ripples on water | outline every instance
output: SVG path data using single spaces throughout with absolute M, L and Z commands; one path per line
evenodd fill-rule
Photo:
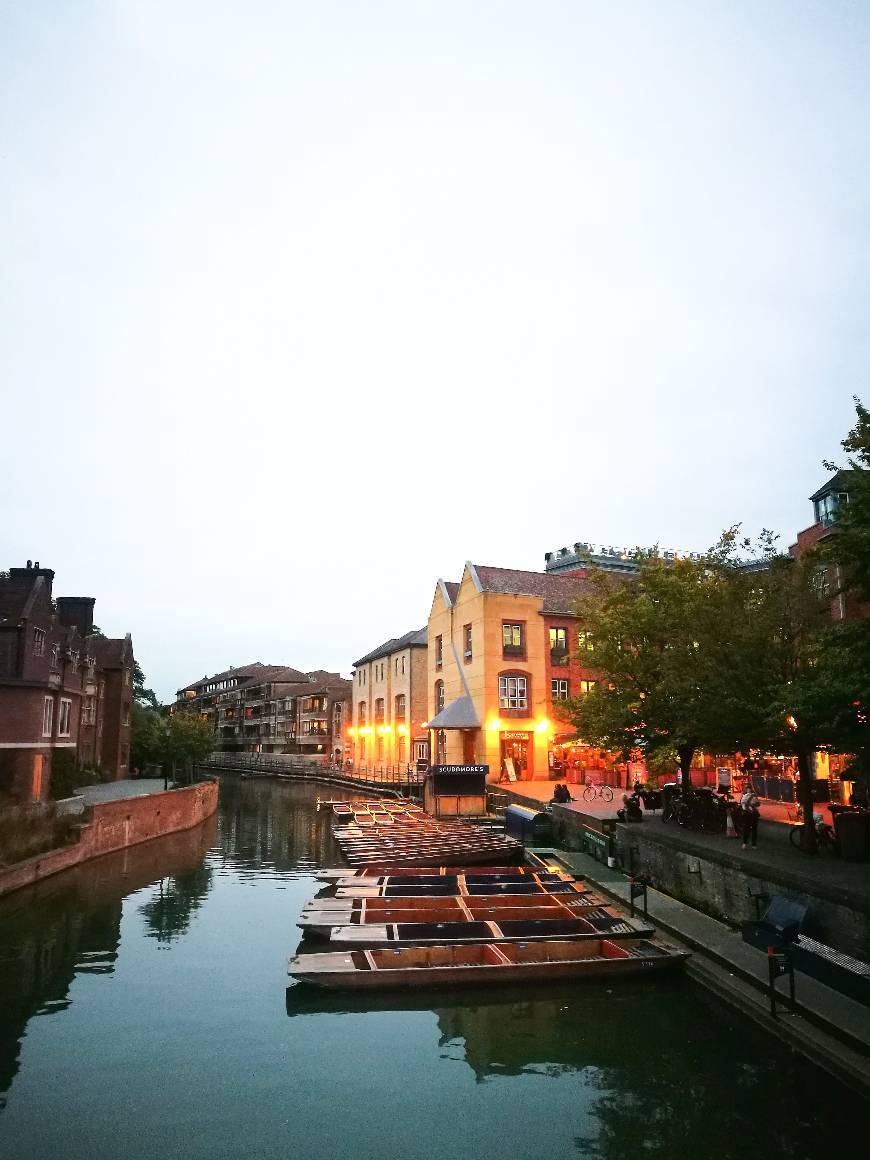
M 299 941 L 296 919 L 304 902 L 323 887 L 312 875 L 319 866 L 341 864 L 330 833 L 331 813 L 314 809 L 322 787 L 228 780 L 222 787 L 218 817 L 204 827 L 99 860 L 10 897 L 0 905 L 0 1156 L 12 1158 L 280 1157 L 431 1157 L 650 1156 L 670 1160 L 825 1155 L 846 1144 L 851 1123 L 866 1120 L 868 1107 L 680 978 L 632 981 L 615 988 L 602 984 L 355 996 L 321 992 L 288 982 L 285 963 Z

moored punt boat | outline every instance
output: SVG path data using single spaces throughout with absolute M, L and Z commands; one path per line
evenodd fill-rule
M 337 887 L 335 897 L 339 899 L 370 898 L 432 897 L 457 895 L 469 897 L 501 897 L 535 895 L 574 895 L 588 892 L 588 887 L 581 882 L 558 880 L 541 880 L 534 877 L 511 882 L 468 881 L 466 875 L 458 875 L 455 879 L 446 877 L 440 880 L 434 879 L 430 884 L 390 885 L 371 887 L 361 886 Z
M 422 874 L 429 876 L 436 875 L 452 875 L 462 871 L 456 866 L 425 867 L 407 866 L 398 867 L 395 863 L 375 863 L 353 869 L 348 867 L 336 868 L 324 868 L 316 871 L 314 875 L 316 879 L 323 881 L 333 881 L 346 878 L 359 879 L 369 877 L 376 877 L 398 873 L 409 875 Z M 500 866 L 476 866 L 474 873 L 491 876 L 505 874 L 528 876 L 541 872 L 543 867 L 536 868 L 510 865 Z
M 497 921 L 468 919 L 460 920 L 334 926 L 330 929 L 329 938 L 331 944 L 371 947 L 399 945 L 418 946 L 447 944 L 516 941 L 536 941 L 567 938 L 584 940 L 605 938 L 618 940 L 650 937 L 654 932 L 650 924 L 595 910 L 576 918 L 502 918 Z
M 433 905 L 412 909 L 389 907 L 369 907 L 367 902 L 358 910 L 320 909 L 304 909 L 296 924 L 305 934 L 328 938 L 337 927 L 352 927 L 363 932 L 388 925 L 411 925 L 466 922 L 501 923 L 511 921 L 535 922 L 544 921 L 563 921 L 591 917 L 597 919 L 602 929 L 622 923 L 624 917 L 619 911 L 610 907 L 598 896 L 589 895 L 577 900 L 578 904 L 539 906 L 506 906 L 501 899 L 498 906 L 484 906 L 470 905 L 460 898 L 429 900 Z M 392 900 L 404 903 L 412 900 Z
M 536 881 L 573 881 L 573 875 L 560 871 L 553 872 L 541 871 L 534 874 L 521 874 L 513 873 L 508 870 L 499 874 L 482 874 L 474 870 L 455 869 L 453 873 L 437 874 L 408 874 L 398 867 L 391 874 L 368 877 L 349 876 L 335 880 L 336 887 L 340 888 L 394 886 L 407 886 L 418 885 L 424 888 L 443 885 L 449 882 L 456 882 L 461 876 L 467 884 L 493 883 L 500 886 L 506 883 Z
M 455 909 L 463 913 L 469 912 L 492 913 L 509 909 L 527 912 L 534 910 L 554 910 L 559 912 L 603 904 L 601 897 L 588 890 L 554 895 L 543 893 L 516 895 L 437 895 L 433 894 L 402 897 L 314 898 L 303 906 L 303 913 L 322 912 L 382 914 L 397 915 L 405 912 Z
M 618 977 L 664 970 L 680 964 L 688 954 L 665 944 L 642 940 L 619 942 L 603 939 L 583 939 L 536 942 L 508 942 L 358 950 L 294 956 L 288 962 L 288 973 L 300 981 L 323 987 L 365 989 L 397 987 L 449 986 L 606 977 Z

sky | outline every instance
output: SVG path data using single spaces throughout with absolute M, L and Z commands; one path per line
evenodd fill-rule
M 202 675 L 253 661 L 343 671 L 378 643 L 426 623 L 437 578 L 459 579 L 464 562 L 542 570 L 545 552 L 581 541 L 702 550 L 738 521 L 749 534 L 771 527 L 786 547 L 813 518 L 808 501 L 854 418 L 853 394 L 870 401 L 870 4 L 844 0 L 591 2 L 176 0 L 0 0 L 0 569 L 35 559 L 56 571 L 55 594 L 96 596 L 96 621 L 109 636 L 129 632 L 148 681 L 163 699 Z

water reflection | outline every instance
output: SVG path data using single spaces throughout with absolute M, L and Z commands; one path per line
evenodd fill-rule
M 168 878 L 171 890 L 176 890 L 176 877 L 200 866 L 217 833 L 214 818 L 196 829 L 158 839 L 84 864 L 0 900 L 0 928 L 3 936 L 0 963 L 0 1091 L 7 1091 L 18 1069 L 21 1041 L 29 1018 L 65 1009 L 70 1004 L 69 989 L 77 974 L 112 974 L 118 956 L 123 898 L 162 877 Z

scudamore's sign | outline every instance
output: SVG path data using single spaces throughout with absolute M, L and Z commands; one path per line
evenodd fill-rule
M 432 766 L 431 772 L 436 775 L 471 774 L 485 775 L 489 773 L 489 765 L 436 765 Z

